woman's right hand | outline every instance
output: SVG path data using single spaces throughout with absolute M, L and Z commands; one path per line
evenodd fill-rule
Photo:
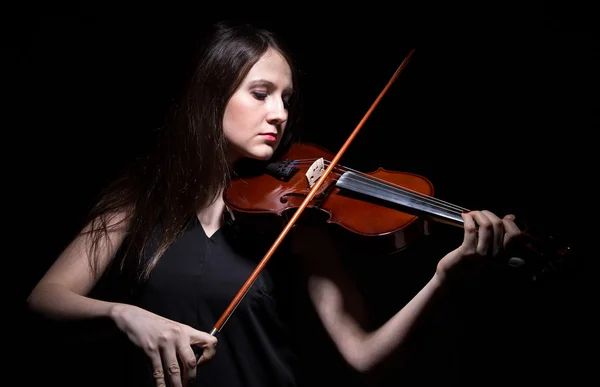
M 197 330 L 189 326 L 162 317 L 135 306 L 122 304 L 118 304 L 113 309 L 111 316 L 120 330 L 125 333 L 132 342 L 140 348 L 149 356 L 153 369 L 153 375 L 157 387 L 163 387 L 167 385 L 167 380 L 172 387 L 181 387 L 190 385 L 196 377 L 196 366 L 214 357 L 217 339 L 208 333 Z M 191 345 L 199 346 L 203 351 L 201 357 L 197 360 Z

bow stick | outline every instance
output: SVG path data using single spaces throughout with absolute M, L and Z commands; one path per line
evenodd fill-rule
M 369 109 L 338 152 L 329 164 L 328 168 L 325 170 L 319 179 L 312 187 L 305 199 L 276 239 L 271 247 L 253 271 L 230 304 L 216 323 L 210 333 L 213 336 L 221 330 L 256 280 L 258 276 L 281 243 L 296 221 L 312 199 L 330 173 L 335 167 L 342 156 L 375 108 L 404 68 L 415 50 L 413 48 L 405 58 Z

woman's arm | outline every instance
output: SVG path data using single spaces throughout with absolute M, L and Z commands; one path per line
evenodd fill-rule
M 107 302 L 88 297 L 89 293 L 95 285 L 114 257 L 126 234 L 127 225 L 122 214 L 111 219 L 108 236 L 102 242 L 98 249 L 97 273 L 93 271 L 89 259 L 89 239 L 81 234 L 68 246 L 34 288 L 28 299 L 28 305 L 31 311 L 44 317 L 59 321 L 77 321 L 108 318 L 135 345 L 143 350 L 150 360 L 157 386 L 164 386 L 167 379 L 173 387 L 182 387 L 195 378 L 197 365 L 211 359 L 215 354 L 216 338 L 179 322 L 172 321 L 133 305 Z M 202 354 L 198 360 L 191 346 L 202 348 Z
M 446 291 L 448 278 L 459 265 L 466 260 L 483 259 L 499 255 L 501 248 L 520 232 L 509 216 L 503 220 L 486 211 L 462 215 L 465 221 L 465 238 L 460 247 L 446 255 L 439 263 L 436 271 L 428 282 L 408 303 L 386 322 L 374 331 L 368 331 L 364 328 L 366 319 L 365 309 L 360 294 L 343 267 L 335 249 L 322 231 L 311 233 L 306 230 L 297 232 L 298 243 L 294 243 L 296 253 L 300 254 L 308 272 L 309 295 L 327 331 L 348 363 L 357 370 L 363 372 L 369 371 L 400 349 L 424 315 Z M 475 218 L 480 227 L 478 231 L 475 225 Z M 311 243 L 306 243 L 306 238 L 311 238 Z M 318 249 L 311 250 L 316 245 Z
M 114 303 L 89 298 L 85 296 L 91 291 L 110 263 L 119 247 L 125 238 L 127 225 L 125 221 L 125 214 L 117 214 L 110 219 L 107 238 L 102 238 L 97 250 L 97 273 L 93 272 L 90 260 L 90 239 L 88 233 L 91 226 L 89 225 L 84 228 L 58 257 L 53 264 L 36 285 L 30 294 L 27 301 L 29 309 L 33 312 L 44 317 L 55 320 L 77 320 L 110 317 L 114 307 Z

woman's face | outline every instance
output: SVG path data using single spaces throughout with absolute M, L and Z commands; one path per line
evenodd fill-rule
M 223 120 L 223 126 L 224 134 L 229 144 L 229 150 L 233 161 L 243 157 L 247 157 L 262 160 L 267 160 L 273 155 L 282 138 L 288 116 L 287 104 L 292 94 L 292 73 L 287 61 L 275 50 L 269 49 L 251 69 L 231 98 L 226 107 Z

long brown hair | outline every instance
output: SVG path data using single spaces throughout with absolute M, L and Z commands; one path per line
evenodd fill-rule
M 147 155 L 138 159 L 117 179 L 104 190 L 88 216 L 93 226 L 91 230 L 91 258 L 95 257 L 103 237 L 107 236 L 110 215 L 126 213 L 127 236 L 118 254 L 120 271 L 129 268 L 138 280 L 146 279 L 159 259 L 171 243 L 175 241 L 193 219 L 199 209 L 210 204 L 228 184 L 232 167 L 228 161 L 226 149 L 227 145 L 222 128 L 222 120 L 226 105 L 250 69 L 269 48 L 279 51 L 287 60 L 292 69 L 294 87 L 295 91 L 289 106 L 287 127 L 280 148 L 285 148 L 293 138 L 292 123 L 296 120 L 298 80 L 294 63 L 289 52 L 282 42 L 274 33 L 245 24 L 218 23 L 201 47 L 199 59 L 179 100 L 174 106 L 169 122 L 159 134 L 155 145 Z M 97 265 L 92 262 L 95 271 Z

